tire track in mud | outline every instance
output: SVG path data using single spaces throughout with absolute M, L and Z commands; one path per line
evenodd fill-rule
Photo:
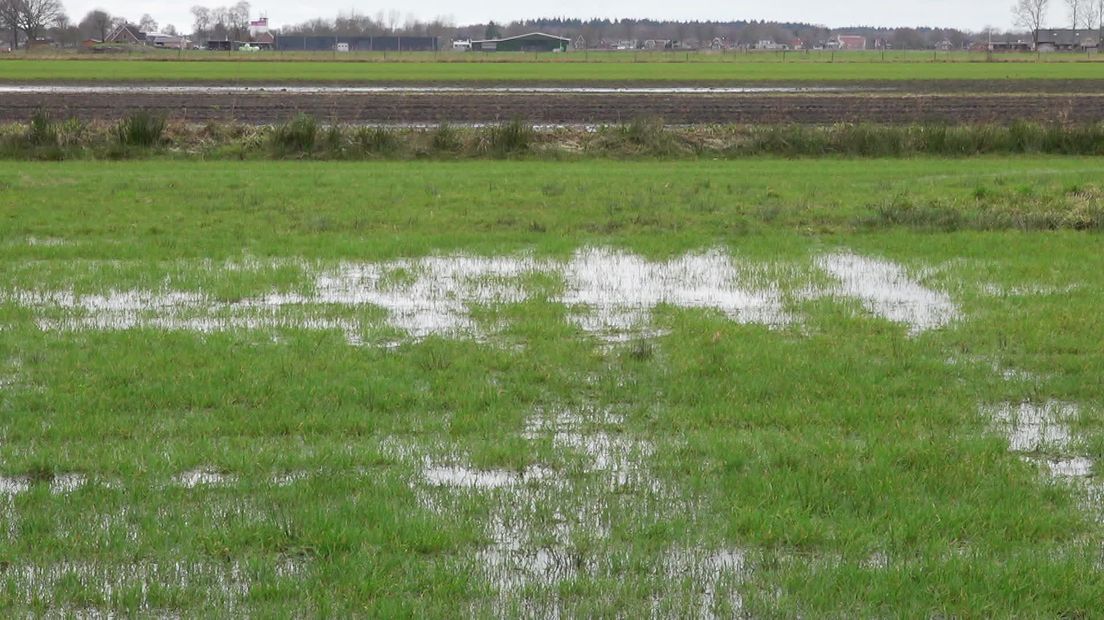
M 1006 123 L 1016 121 L 1093 123 L 1104 119 L 1104 94 L 1008 94 L 822 93 L 790 94 L 760 93 L 737 94 L 669 93 L 488 93 L 473 91 L 459 93 L 247 92 L 206 92 L 200 87 L 195 93 L 111 93 L 51 93 L 45 92 L 5 93 L 0 100 L 0 122 L 25 122 L 39 109 L 59 118 L 73 117 L 85 120 L 115 120 L 137 110 L 147 110 L 181 122 L 233 121 L 254 124 L 278 123 L 303 112 L 328 122 L 378 124 L 492 123 L 516 120 L 538 124 L 601 124 L 626 122 L 640 118 L 659 118 L 670 124 L 824 124 L 862 122 L 890 124 L 909 123 Z

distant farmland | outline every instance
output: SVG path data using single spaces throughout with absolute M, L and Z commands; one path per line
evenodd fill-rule
M 1043 56 L 1044 62 L 1035 62 L 1035 55 L 998 58 L 1002 62 L 985 62 L 985 55 L 908 54 L 888 57 L 884 62 L 878 53 L 848 53 L 833 57 L 827 53 L 751 54 L 716 55 L 575 53 L 551 55 L 454 55 L 412 54 L 404 55 L 363 54 L 342 59 L 332 54 L 244 57 L 209 53 L 189 53 L 180 60 L 172 53 L 140 55 L 126 59 L 0 59 L 0 81 L 203 82 L 239 81 L 248 82 L 544 82 L 555 83 L 611 82 L 804 82 L 948 80 L 1104 80 L 1104 64 L 1083 56 Z

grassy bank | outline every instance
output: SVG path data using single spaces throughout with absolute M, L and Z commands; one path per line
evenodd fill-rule
M 608 61 L 601 55 L 593 63 L 574 53 L 564 57 L 583 60 L 579 62 L 525 58 L 467 57 L 454 62 L 437 62 L 428 57 L 407 62 L 317 60 L 310 62 L 229 58 L 217 55 L 204 56 L 207 61 L 158 58 L 72 60 L 68 59 L 0 59 L 0 82 L 44 81 L 141 82 L 246 82 L 269 83 L 292 82 L 606 82 L 795 82 L 945 80 L 1055 80 L 1104 79 L 1104 63 L 1080 57 L 1052 62 L 981 62 L 933 61 L 931 56 L 876 63 L 877 55 L 863 55 L 835 62 L 830 56 L 817 56 L 818 61 L 803 60 L 800 54 L 774 58 L 753 55 L 724 57 L 717 61 L 695 62 L 642 55 L 640 62 Z
M 0 176 L 0 607 L 15 615 L 596 616 L 1091 616 L 1103 594 L 1095 462 L 1104 454 L 1104 327 L 1098 307 L 1104 269 L 1101 235 L 1043 223 L 1100 208 L 1102 161 L 1091 157 L 993 157 L 965 159 L 666 161 L 249 162 L 145 161 L 4 162 Z M 614 304 L 605 319 L 628 330 L 613 338 L 587 320 L 601 301 L 572 288 L 592 273 L 576 264 L 610 270 L 595 291 L 622 295 L 660 289 L 641 316 Z M 1000 422 L 1000 412 L 1025 404 L 1062 415 L 1044 442 L 1022 445 L 1032 420 Z M 862 256 L 878 287 L 857 293 L 837 271 Z M 725 306 L 776 296 L 779 316 L 725 312 Z M 1054 477 L 1052 463 L 1083 473 Z M 936 206 L 939 217 L 903 217 Z
M 272 127 L 213 122 L 206 125 L 170 124 L 160 117 L 138 112 L 116 123 L 56 120 L 40 112 L 27 124 L 0 125 L 0 158 L 29 160 L 183 158 L 218 160 L 273 159 L 356 160 L 471 159 L 530 159 L 563 160 L 590 158 L 736 159 L 765 156 L 798 157 L 968 157 L 980 155 L 1104 155 L 1104 124 L 1087 125 L 1016 122 L 1005 125 L 899 125 L 843 124 L 828 126 L 786 125 L 668 126 L 659 120 L 640 119 L 626 124 L 592 127 L 537 128 L 517 122 L 474 127 L 445 125 L 423 128 L 324 125 L 312 117 L 302 115 Z

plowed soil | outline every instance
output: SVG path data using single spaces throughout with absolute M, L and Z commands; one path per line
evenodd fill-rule
M 283 92 L 276 90 L 241 92 L 208 92 L 197 86 L 187 93 L 120 93 L 98 92 L 68 93 L 5 93 L 0 99 L 0 121 L 24 121 L 40 108 L 57 117 L 73 117 L 89 120 L 113 120 L 135 110 L 149 110 L 174 120 L 193 122 L 224 121 L 264 124 L 283 121 L 301 112 L 332 122 L 376 124 L 483 123 L 516 120 L 544 124 L 583 124 L 623 122 L 642 117 L 659 118 L 671 124 L 718 123 L 790 123 L 823 124 L 843 122 L 901 123 L 924 122 L 969 123 L 1027 121 L 1095 122 L 1104 119 L 1104 93 L 1053 94 L 935 94 L 924 92 L 702 94 L 578 93 L 483 93 L 478 90 L 447 93 L 413 93 Z

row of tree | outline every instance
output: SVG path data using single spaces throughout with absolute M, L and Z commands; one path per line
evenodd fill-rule
M 394 10 L 388 12 L 380 11 L 373 15 L 368 15 L 356 12 L 341 13 L 334 19 L 317 18 L 303 23 L 282 28 L 280 33 L 291 35 L 334 35 L 357 36 L 378 36 L 391 35 L 453 37 L 456 32 L 456 26 L 452 17 L 440 16 L 428 21 L 419 20 L 412 14 L 403 15 L 400 11 Z
M 1074 30 L 1095 30 L 1104 34 L 1104 0 L 1060 0 L 1067 10 L 1068 20 L 1067 24 Z M 1046 27 L 1048 18 L 1051 12 L 1051 0 L 1017 0 L 1012 9 L 1014 17 L 1018 25 L 1031 31 L 1034 37 L 1033 42 L 1038 45 L 1038 31 Z
M 520 34 L 536 30 L 584 41 L 588 46 L 595 47 L 620 42 L 652 40 L 673 40 L 707 45 L 718 39 L 729 45 L 750 45 L 766 40 L 788 44 L 799 41 L 808 47 L 826 41 L 836 32 L 863 36 L 896 49 L 923 49 L 947 43 L 960 48 L 976 36 L 958 29 L 854 27 L 833 31 L 812 24 L 753 21 L 690 21 L 684 22 L 638 19 L 580 19 L 546 18 L 499 24 L 494 22 L 457 27 L 453 19 L 442 16 L 427 21 L 393 10 L 369 15 L 356 12 L 342 13 L 333 19 L 316 19 L 282 28 L 281 34 L 314 35 L 378 36 L 382 35 L 433 36 L 456 39 L 491 38 Z M 31 43 L 47 36 L 62 44 L 73 45 L 85 38 L 104 40 L 110 32 L 128 20 L 100 10 L 90 11 L 79 23 L 73 24 L 65 13 L 60 0 L 0 0 L 0 32 L 7 32 L 14 46 L 21 39 Z M 220 7 L 192 6 L 192 38 L 198 42 L 213 39 L 246 40 L 249 34 L 251 5 L 244 0 L 232 5 Z M 1056 0 L 1067 8 L 1070 26 L 1077 29 L 1104 31 L 1104 0 Z M 1053 0 L 1016 0 L 1013 10 L 1017 25 L 1030 33 L 1046 27 Z M 176 34 L 176 28 L 169 24 L 160 29 L 156 20 L 147 13 L 135 24 L 143 31 Z M 1025 31 L 1016 36 L 1029 36 Z
M 36 41 L 43 35 L 48 28 L 56 26 L 65 15 L 63 8 L 59 0 L 0 0 L 0 28 L 9 33 L 14 46 L 21 33 L 30 41 Z
M 198 41 L 215 40 L 246 40 L 249 31 L 250 21 L 250 4 L 244 0 L 230 6 L 211 8 L 197 5 L 191 8 L 191 13 L 193 17 L 193 38 Z
M 0 0 L 0 29 L 15 49 L 21 40 L 28 46 L 45 39 L 67 46 L 73 46 L 86 39 L 105 40 L 110 33 L 119 26 L 129 22 L 126 18 L 115 16 L 99 9 L 88 12 L 80 21 L 74 24 L 65 12 L 59 0 Z M 136 24 L 144 32 L 159 32 L 158 22 L 148 14 L 144 14 Z M 174 26 L 168 25 L 159 31 L 171 34 L 177 34 Z
M 281 34 L 331 36 L 376 36 L 390 34 L 409 36 L 436 36 L 455 39 L 495 38 L 538 31 L 582 41 L 591 48 L 623 42 L 636 42 L 640 44 L 647 40 L 664 40 L 696 43 L 706 46 L 718 39 L 730 46 L 749 46 L 765 40 L 788 44 L 800 41 L 808 47 L 825 42 L 836 33 L 860 35 L 897 49 L 929 49 L 946 42 L 958 48 L 976 38 L 977 34 L 955 29 L 923 28 L 889 28 L 857 27 L 835 30 L 811 24 L 756 21 L 690 21 L 684 22 L 638 19 L 578 19 L 548 18 L 519 21 L 503 24 L 492 22 L 457 27 L 450 18 L 439 17 L 429 21 L 420 21 L 409 15 L 404 18 L 398 11 L 370 16 L 356 13 L 342 14 L 335 19 L 316 19 L 281 29 Z

